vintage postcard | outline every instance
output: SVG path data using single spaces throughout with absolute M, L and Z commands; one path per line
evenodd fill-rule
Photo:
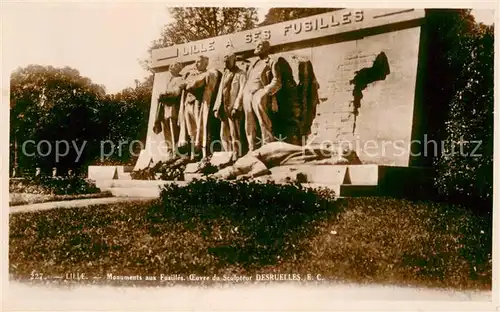
M 165 2 L 6 2 L 2 3 L 2 93 L 4 105 L 2 162 L 5 238 L 3 308 L 7 311 L 35 310 L 195 310 L 438 310 L 498 311 L 498 236 L 498 209 L 493 209 L 495 174 L 494 146 L 498 147 L 498 114 L 494 115 L 495 32 L 498 4 L 485 3 L 469 8 L 399 4 L 388 6 L 337 5 L 248 3 L 179 6 Z

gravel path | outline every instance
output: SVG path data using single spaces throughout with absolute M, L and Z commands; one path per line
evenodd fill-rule
M 35 204 L 24 205 L 14 206 L 10 207 L 10 213 L 28 212 L 32 211 L 45 210 L 59 208 L 66 208 L 83 207 L 93 205 L 111 204 L 123 202 L 138 201 L 146 201 L 151 200 L 151 198 L 133 197 L 110 197 L 106 198 L 97 198 L 83 199 L 62 201 L 41 203 Z

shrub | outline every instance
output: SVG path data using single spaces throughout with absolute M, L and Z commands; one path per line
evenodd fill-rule
M 9 191 L 11 192 L 24 193 L 41 194 L 64 195 L 89 194 L 98 193 L 101 191 L 93 182 L 76 176 L 74 177 L 58 177 L 54 178 L 45 176 L 28 178 L 20 180 L 14 179 L 10 180 Z
M 151 218 L 168 218 L 183 224 L 186 228 L 201 227 L 203 232 L 214 247 L 208 251 L 230 263 L 237 263 L 246 266 L 269 264 L 288 257 L 292 255 L 298 237 L 302 237 L 308 233 L 310 223 L 322 214 L 334 212 L 336 208 L 333 191 L 322 189 L 318 191 L 303 187 L 299 184 L 288 184 L 284 185 L 244 181 L 233 182 L 208 179 L 206 180 L 196 180 L 184 187 L 180 187 L 174 184 L 166 185 L 161 194 L 161 202 L 156 211 L 152 211 Z

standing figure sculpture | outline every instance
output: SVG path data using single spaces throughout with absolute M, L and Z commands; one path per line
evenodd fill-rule
M 178 122 L 180 105 L 181 101 L 182 93 L 186 85 L 181 76 L 180 73 L 183 67 L 181 63 L 176 62 L 170 66 L 169 71 L 171 75 L 167 83 L 166 91 L 159 96 L 157 113 L 155 121 L 154 130 L 155 133 L 160 133 L 162 129 L 162 123 L 163 125 L 163 131 L 168 152 L 175 156 L 176 146 L 178 140 L 179 132 Z
M 247 81 L 242 93 L 242 103 L 245 114 L 245 130 L 247 138 L 249 151 L 253 151 L 256 147 L 257 121 L 260 127 L 262 145 L 266 143 L 274 141 L 272 120 L 270 112 L 275 113 L 278 111 L 278 103 L 275 95 L 282 88 L 281 74 L 277 62 L 269 57 L 270 45 L 269 41 L 259 41 L 253 53 L 259 58 L 249 66 L 247 77 Z M 241 105 L 238 100 L 233 110 L 236 112 L 241 109 Z
M 181 129 L 181 137 L 179 141 L 179 147 L 186 143 L 186 135 L 190 142 L 197 150 L 201 149 L 203 158 L 208 157 L 209 123 L 209 115 L 215 89 L 216 89 L 220 73 L 215 70 L 209 71 L 207 68 L 209 61 L 207 57 L 203 56 L 199 56 L 196 61 L 195 66 L 191 71 L 186 74 L 185 83 L 186 83 L 184 97 L 181 104 L 181 119 L 180 123 Z M 196 158 L 193 152 L 191 159 Z
M 227 52 L 224 56 L 225 67 L 215 103 L 214 108 L 214 113 L 215 117 L 221 120 L 221 127 L 220 136 L 224 151 L 232 152 L 236 160 L 237 156 L 241 156 L 237 153 L 241 150 L 240 133 L 240 118 L 238 112 L 233 111 L 234 106 L 242 106 L 236 103 L 242 101 L 242 93 L 246 80 L 246 73 L 236 65 L 236 55 L 232 52 Z

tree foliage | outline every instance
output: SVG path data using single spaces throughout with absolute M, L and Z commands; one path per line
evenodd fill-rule
M 465 200 L 477 203 L 486 203 L 490 208 L 493 190 L 493 79 L 494 41 L 493 26 L 476 23 L 469 10 L 429 10 L 428 17 L 433 52 L 430 56 L 428 68 L 431 72 L 428 79 L 429 101 L 432 105 L 431 111 L 435 124 L 442 125 L 434 128 L 438 139 L 442 140 L 444 149 L 434 163 L 439 173 L 435 183 L 441 195 L 448 199 L 462 202 Z
M 98 112 L 105 96 L 105 89 L 101 86 L 94 84 L 87 78 L 81 76 L 77 70 L 67 67 L 63 68 L 45 67 L 37 65 L 32 65 L 15 70 L 11 76 L 11 100 L 10 104 L 11 142 L 18 142 L 18 164 L 22 167 L 28 168 L 41 167 L 49 170 L 56 165 L 55 146 L 57 140 L 64 141 L 81 146 L 82 142 L 94 142 L 99 139 L 100 132 Z M 85 164 L 88 158 L 84 154 L 77 162 L 75 149 L 70 149 L 69 154 L 59 159 L 61 167 L 73 167 L 75 160 L 78 165 Z M 47 144 L 40 145 L 42 153 L 37 152 L 35 145 L 45 140 L 52 146 L 50 151 Z M 61 147 L 60 153 L 64 153 L 65 148 Z M 26 153 L 22 152 L 24 144 Z M 27 143 L 31 139 L 33 143 Z
M 56 68 L 50 66 L 31 65 L 17 70 L 11 74 L 10 133 L 11 148 L 10 153 L 11 169 L 16 161 L 18 167 L 23 171 L 33 171 L 39 166 L 46 174 L 55 166 L 60 174 L 69 169 L 78 170 L 94 163 L 101 158 L 101 142 L 110 142 L 107 146 L 114 146 L 115 151 L 109 160 L 125 162 L 130 160 L 134 151 L 126 144 L 121 151 L 117 150 L 120 142 L 130 142 L 144 138 L 147 130 L 148 114 L 151 100 L 152 76 L 134 88 L 128 88 L 114 95 L 106 95 L 104 87 L 94 84 L 90 79 L 81 76 L 77 70 L 68 67 Z M 79 150 L 84 151 L 79 157 Z M 59 151 L 55 150 L 59 144 Z
M 310 16 L 338 10 L 334 8 L 270 8 L 266 15 L 264 20 L 259 26 L 269 25 L 281 22 Z
M 168 9 L 173 21 L 165 26 L 159 39 L 153 42 L 149 50 L 189 42 L 250 29 L 255 27 L 257 20 L 257 12 L 255 8 L 240 8 L 218 7 L 174 7 Z
M 153 74 L 142 82 L 136 82 L 136 87 L 127 88 L 116 94 L 108 95 L 105 100 L 105 104 L 100 114 L 100 121 L 105 130 L 102 139 L 111 142 L 115 145 L 115 150 L 110 156 L 106 158 L 105 163 L 128 163 L 135 161 L 141 146 L 139 142 L 144 143 L 146 136 L 152 92 L 153 80 Z M 111 144 L 108 144 L 109 149 L 105 149 L 107 154 L 111 153 Z M 126 143 L 120 150 L 119 147 L 120 142 Z

